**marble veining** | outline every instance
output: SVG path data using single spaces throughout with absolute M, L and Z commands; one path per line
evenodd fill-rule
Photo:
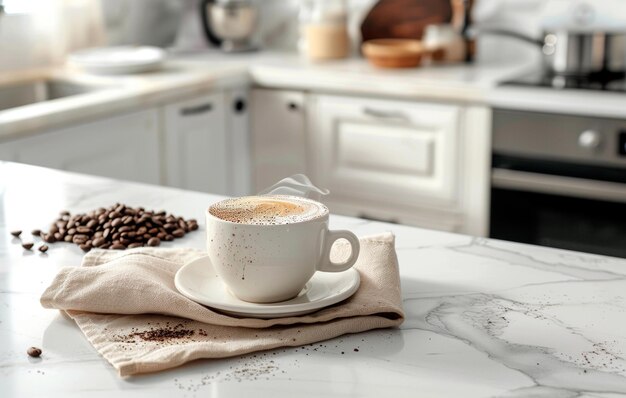
M 175 396 L 184 397 L 217 396 L 374 396 L 555 397 L 626 397 L 626 260 L 432 231 L 332 215 L 330 228 L 347 228 L 362 236 L 390 230 L 396 234 L 406 318 L 401 328 L 351 335 L 303 347 L 275 350 L 223 360 L 200 360 L 166 372 L 122 379 L 95 351 L 70 319 L 40 307 L 38 298 L 60 266 L 78 265 L 82 254 L 77 247 L 64 244 L 53 245 L 47 254 L 26 253 L 8 231 L 21 227 L 25 240 L 31 228 L 46 226 L 60 210 L 82 211 L 119 201 L 168 211 L 201 221 L 204 208 L 221 198 L 216 196 L 92 177 L 0 162 L 0 342 L 0 396 Z M 167 245 L 203 248 L 203 228 Z M 25 352 L 30 345 L 43 347 L 41 359 L 30 359 Z

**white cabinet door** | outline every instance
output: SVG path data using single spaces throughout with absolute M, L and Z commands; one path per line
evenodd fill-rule
M 228 166 L 229 154 L 229 147 L 225 125 L 224 104 L 224 94 L 219 92 L 165 106 L 164 110 L 165 128 L 165 171 L 167 184 L 181 188 L 220 194 L 228 194 L 230 189 L 229 182 L 230 170 Z
M 251 134 L 253 153 L 254 182 L 255 192 L 272 185 L 278 180 L 297 173 L 307 173 L 307 151 L 304 94 L 300 92 L 263 89 L 256 89 L 252 91 Z
M 389 208 L 395 205 L 439 209 L 454 209 L 458 196 L 458 146 L 460 108 L 456 106 L 334 96 L 316 96 L 313 102 L 314 110 L 311 155 L 315 157 L 316 183 L 331 190 L 331 200 L 339 199 L 356 203 L 367 201 Z
M 229 195 L 234 196 L 246 196 L 252 194 L 252 173 L 250 132 L 249 121 L 250 107 L 249 92 L 249 88 L 235 88 L 225 92 L 226 124 L 226 129 L 229 140 L 230 154 L 230 190 Z
M 4 153 L 7 159 L 19 162 L 64 170 L 128 180 L 158 184 L 160 180 L 159 139 L 157 118 L 158 114 L 156 110 L 147 110 L 139 112 L 123 115 L 61 129 L 41 133 L 34 136 L 0 144 L 0 152 Z

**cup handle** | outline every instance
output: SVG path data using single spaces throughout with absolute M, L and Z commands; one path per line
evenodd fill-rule
M 360 250 L 360 246 L 358 238 L 352 232 L 344 230 L 334 231 L 327 230 L 324 245 L 323 255 L 318 265 L 317 270 L 325 272 L 342 272 L 352 267 L 357 260 Z M 330 251 L 333 244 L 339 239 L 345 239 L 351 244 L 351 253 L 349 258 L 345 262 L 337 263 L 330 260 Z

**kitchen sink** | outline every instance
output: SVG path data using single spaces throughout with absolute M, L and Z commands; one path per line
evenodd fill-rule
M 0 111 L 40 102 L 93 92 L 102 89 L 103 87 L 96 85 L 85 84 L 67 81 L 59 79 L 46 78 L 30 81 L 4 85 L 0 86 Z

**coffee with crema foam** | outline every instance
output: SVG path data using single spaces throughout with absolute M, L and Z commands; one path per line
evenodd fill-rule
M 324 205 L 318 202 L 304 198 L 285 195 L 274 195 L 270 196 L 253 196 L 234 198 L 222 201 L 210 206 L 209 213 L 218 218 L 226 221 L 243 224 L 264 225 L 280 225 L 296 223 L 307 221 L 322 217 L 328 214 L 328 208 Z

